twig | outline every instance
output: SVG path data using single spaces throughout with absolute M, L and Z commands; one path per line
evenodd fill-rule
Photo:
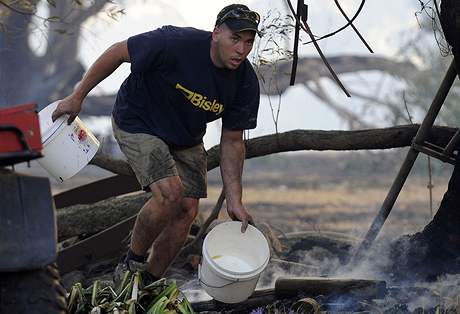
M 23 11 L 16 8 L 8 4 L 3 1 L 0 0 L 0 4 L 4 6 L 10 10 L 16 13 L 24 15 L 35 15 L 36 11 L 37 10 L 27 11 Z

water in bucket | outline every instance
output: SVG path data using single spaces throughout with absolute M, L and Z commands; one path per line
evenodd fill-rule
M 201 285 L 208 294 L 218 301 L 226 303 L 236 303 L 244 301 L 253 293 L 261 273 L 265 268 L 269 262 L 270 254 L 268 243 L 264 236 L 258 229 L 251 225 L 249 225 L 245 233 L 241 233 L 241 222 L 233 221 L 229 221 L 218 225 L 211 230 L 205 238 L 203 245 L 203 257 L 198 276 Z
M 212 257 L 213 260 L 221 267 L 230 271 L 237 272 L 248 272 L 255 268 L 250 265 L 244 260 L 238 257 L 229 255 L 217 255 Z

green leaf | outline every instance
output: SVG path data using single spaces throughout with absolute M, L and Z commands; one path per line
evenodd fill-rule
M 56 7 L 56 1 L 54 0 L 47 0 L 48 4 L 54 7 Z
M 63 29 L 55 29 L 52 31 L 54 31 L 60 34 L 67 34 L 68 33 L 67 30 Z
M 169 298 L 169 297 L 173 291 L 174 292 L 177 288 L 177 286 L 175 281 L 173 281 L 170 285 L 159 294 L 158 295 L 151 303 L 148 307 L 149 308 L 153 305 L 157 303 L 158 301 L 164 297 Z
M 139 292 L 140 279 L 141 277 L 140 272 L 136 272 L 133 278 L 133 287 L 131 293 L 131 299 L 129 300 L 133 300 L 137 301 Z
M 160 298 L 151 306 L 146 314 L 163 314 L 164 311 L 169 302 L 169 299 L 165 296 L 163 296 Z
M 53 16 L 49 17 L 45 20 L 48 22 L 58 22 L 60 21 L 60 17 L 58 16 Z
M 165 278 L 162 278 L 144 287 L 143 290 L 147 290 L 148 291 L 153 290 L 157 288 L 161 288 L 161 287 L 165 286 L 166 280 Z
M 91 304 L 92 306 L 96 306 L 97 304 L 97 297 L 99 289 L 100 283 L 99 279 L 98 281 L 97 279 L 93 284 L 92 292 L 91 297 Z
M 128 314 L 136 314 L 136 304 L 137 303 L 133 302 L 129 305 L 128 312 Z
M 124 274 L 123 278 L 117 290 L 117 293 L 120 294 L 124 289 L 127 284 L 130 280 L 131 271 L 126 271 Z

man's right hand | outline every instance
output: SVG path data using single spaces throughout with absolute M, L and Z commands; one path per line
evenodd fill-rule
M 78 100 L 72 95 L 70 95 L 59 102 L 55 110 L 52 114 L 52 121 L 54 122 L 56 119 L 65 114 L 68 114 L 69 116 L 67 123 L 70 125 L 75 119 L 80 111 L 82 106 L 82 101 Z

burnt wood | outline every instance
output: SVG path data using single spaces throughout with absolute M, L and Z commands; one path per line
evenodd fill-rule
M 358 279 L 326 278 L 304 277 L 299 277 L 297 278 L 278 278 L 275 283 L 275 290 L 277 298 L 290 298 L 299 295 L 314 297 L 321 295 L 326 296 L 340 296 L 345 295 L 352 297 L 363 299 L 380 299 L 384 297 L 387 291 L 385 281 Z

